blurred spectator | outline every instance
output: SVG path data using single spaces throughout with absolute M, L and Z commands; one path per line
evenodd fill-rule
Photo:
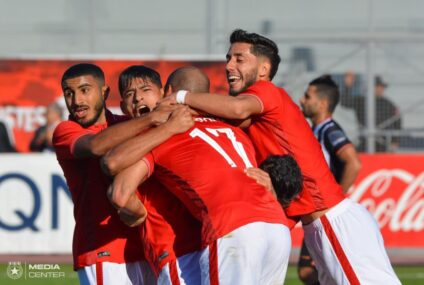
M 14 146 L 13 132 L 9 129 L 7 123 L 0 120 L 0 153 L 15 152 L 16 152 L 16 150 Z
M 56 103 L 52 103 L 47 107 L 46 114 L 46 124 L 40 127 L 36 130 L 33 138 L 30 144 L 30 150 L 34 152 L 54 151 L 52 144 L 52 138 L 54 130 L 58 124 L 62 121 L 62 108 Z
M 375 122 L 377 130 L 401 130 L 401 120 L 399 111 L 393 102 L 384 95 L 384 91 L 388 85 L 380 76 L 375 76 L 375 86 L 374 93 L 376 97 L 375 100 Z M 355 75 L 351 72 L 346 72 L 344 80 L 344 88 L 342 89 L 340 101 L 342 106 L 354 109 L 356 116 L 361 128 L 366 128 L 366 98 L 362 95 L 356 96 L 352 95 L 352 87 L 355 80 Z M 380 152 L 395 151 L 399 145 L 399 136 L 395 136 L 377 135 L 375 148 L 376 152 Z M 361 137 L 358 149 L 362 151 L 366 151 L 366 138 Z

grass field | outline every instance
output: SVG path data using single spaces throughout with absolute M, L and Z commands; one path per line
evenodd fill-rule
M 31 272 L 32 277 L 28 276 L 30 272 L 27 272 L 18 279 L 14 280 L 7 276 L 7 270 L 8 264 L 0 264 L 0 285 L 22 285 L 26 284 L 43 285 L 75 285 L 79 284 L 77 274 L 72 270 L 72 266 L 68 264 L 59 264 L 60 269 L 44 270 L 38 270 L 36 269 L 26 270 Z M 399 266 L 394 268 L 403 285 L 415 285 L 424 284 L 424 266 L 419 267 L 417 266 Z M 295 266 L 289 266 L 285 284 L 288 285 L 301 285 L 302 283 L 298 280 Z M 51 277 L 47 277 L 37 276 L 37 272 L 53 272 L 61 276 Z M 62 277 L 62 272 L 64 273 L 65 277 Z

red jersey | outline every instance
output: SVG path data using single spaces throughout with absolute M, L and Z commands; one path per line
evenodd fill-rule
M 100 157 L 81 159 L 75 158 L 73 154 L 75 142 L 84 135 L 98 133 L 112 124 L 124 120 L 123 116 L 116 116 L 107 111 L 107 123 L 103 125 L 95 125 L 85 128 L 73 121 L 65 121 L 59 124 L 54 132 L 53 143 L 58 161 L 64 173 L 74 204 L 74 211 L 75 225 L 73 241 L 74 268 L 77 269 L 104 261 L 119 263 L 124 263 L 144 260 L 138 228 L 130 228 L 121 222 L 115 210 L 107 198 L 106 192 L 111 182 L 110 178 L 103 174 L 100 167 Z
M 183 204 L 161 184 L 153 177 L 151 177 L 139 187 L 139 196 L 145 207 L 148 213 L 146 220 L 140 227 L 140 232 L 146 258 L 157 275 L 166 263 L 183 255 L 193 252 L 201 250 L 201 242 L 200 237 L 201 229 L 201 225 L 200 221 L 194 218 Z
M 329 208 L 335 205 L 345 198 L 341 186 L 338 185 L 329 169 L 322 152 L 320 145 L 298 106 L 291 99 L 284 89 L 276 87 L 272 82 L 266 81 L 258 81 L 250 87 L 243 93 L 254 96 L 261 102 L 262 110 L 260 114 L 252 117 L 252 121 L 247 131 L 255 147 L 258 163 L 260 163 L 272 154 L 291 154 L 295 159 L 299 165 L 304 178 L 303 190 L 300 194 L 290 205 L 285 211 L 289 217 L 298 219 L 298 216 Z
M 147 162 L 151 170 L 155 169 L 155 177 L 181 200 L 190 211 L 192 215 L 202 222 L 201 237 L 203 246 L 246 224 L 254 222 L 264 222 L 286 224 L 286 219 L 281 207 L 273 196 L 263 187 L 258 184 L 244 173 L 245 167 L 256 166 L 253 147 L 248 137 L 239 129 L 211 118 L 195 118 L 195 125 L 185 133 L 174 136 L 156 148 L 147 157 Z

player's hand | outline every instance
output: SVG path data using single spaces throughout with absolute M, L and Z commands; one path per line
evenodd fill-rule
M 255 168 L 254 167 L 250 168 L 244 169 L 247 176 L 253 179 L 259 184 L 263 186 L 276 198 L 278 198 L 277 197 L 276 193 L 272 184 L 272 181 L 268 173 L 259 168 Z
M 146 215 L 138 216 L 125 212 L 127 211 L 118 210 L 118 213 L 120 220 L 128 226 L 131 227 L 135 227 L 139 225 L 145 221 L 146 217 Z
M 157 126 L 167 122 L 171 114 L 177 107 L 176 105 L 169 105 L 163 104 L 165 105 L 159 105 L 152 111 L 150 115 L 151 115 L 152 124 L 153 126 Z
M 194 120 L 193 118 L 189 107 L 182 105 L 175 105 L 175 109 L 172 113 L 167 123 L 166 124 L 169 131 L 173 134 L 177 134 L 182 133 L 186 131 L 191 128 L 194 124 Z
M 159 100 L 158 104 L 161 105 L 175 105 L 177 104 L 176 97 L 176 93 L 171 93 L 173 94 L 168 95 L 160 100 Z

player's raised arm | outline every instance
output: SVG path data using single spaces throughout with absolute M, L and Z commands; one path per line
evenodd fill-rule
M 205 93 L 192 93 L 188 92 L 183 95 L 182 91 L 180 91 L 164 98 L 160 103 L 163 104 L 168 104 L 177 103 L 186 104 L 193 108 L 212 115 L 228 119 L 245 119 L 254 114 L 257 114 L 261 112 L 262 108 L 260 101 L 256 98 L 252 96 L 241 95 L 237 96 L 233 96 Z
M 156 112 L 152 112 L 142 117 L 116 124 L 104 130 L 97 134 L 88 134 L 81 137 L 75 142 L 73 153 L 75 157 L 80 158 L 94 156 L 100 156 L 104 154 L 114 147 L 127 140 L 134 137 L 149 128 L 157 125 L 166 121 L 171 113 L 171 109 L 162 108 L 162 109 Z

